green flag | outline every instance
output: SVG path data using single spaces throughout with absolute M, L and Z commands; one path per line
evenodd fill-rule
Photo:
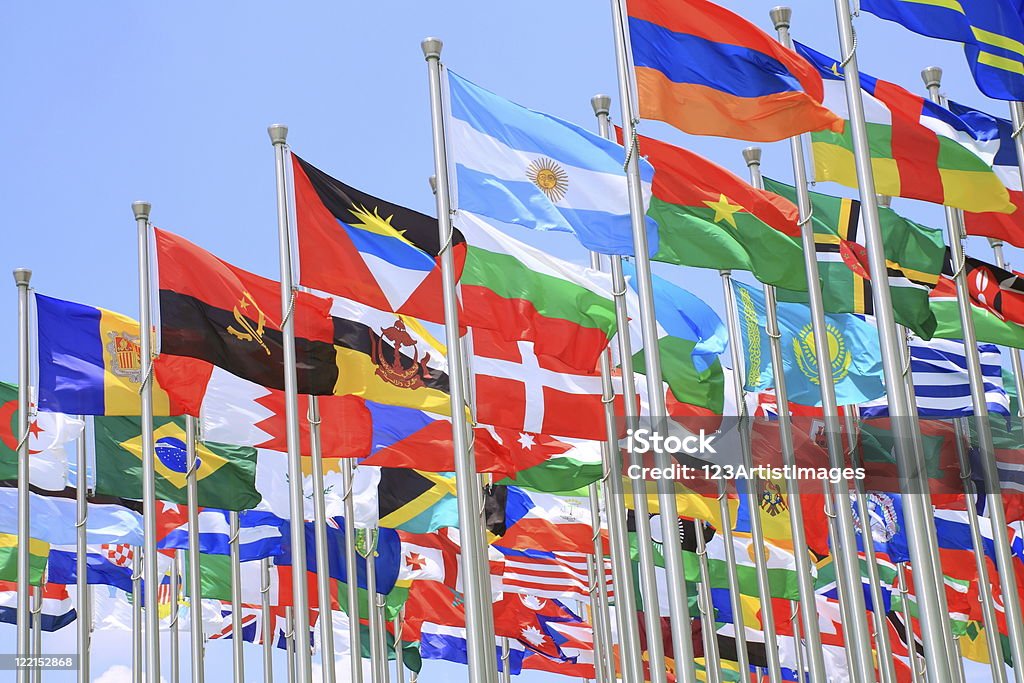
M 813 210 L 812 217 L 819 271 L 825 310 L 830 313 L 874 314 L 864 233 L 861 227 L 859 201 L 812 192 L 810 196 Z M 944 263 L 946 250 L 941 231 L 926 227 L 904 218 L 891 209 L 879 207 L 879 216 L 888 268 L 888 279 L 896 322 L 910 328 L 922 339 L 930 339 L 936 331 L 936 320 L 929 306 L 929 292 L 937 283 Z M 765 188 L 793 201 L 797 200 L 795 187 L 765 178 Z M 807 302 L 807 292 L 779 289 L 779 301 Z
M 938 323 L 933 337 L 960 340 L 964 337 L 954 281 L 944 273 L 935 288 L 931 290 L 929 301 L 931 310 Z M 1001 318 L 993 311 L 972 302 L 971 306 L 973 323 L 978 341 L 991 343 L 1016 348 L 1024 348 L 1024 327 Z
M 254 448 L 203 442 L 199 442 L 196 456 L 198 461 L 197 476 L 198 501 L 201 506 L 230 510 L 253 509 L 262 499 L 255 487 L 257 452 Z M 96 472 L 96 491 L 101 494 L 132 498 L 142 498 L 142 472 L 141 421 L 135 417 L 95 416 Z M 156 417 L 154 421 L 156 492 L 158 499 L 181 504 L 187 503 L 186 488 L 187 461 L 184 422 L 179 418 Z

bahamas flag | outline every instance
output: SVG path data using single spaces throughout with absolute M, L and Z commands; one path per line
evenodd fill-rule
M 38 357 L 38 403 L 41 411 L 78 415 L 140 415 L 141 409 L 139 389 L 142 377 L 140 353 L 140 335 L 138 322 L 126 316 L 100 308 L 35 294 Z M 153 414 L 161 416 L 182 414 L 183 410 L 170 399 L 153 378 Z
M 1024 100 L 1024 4 L 1019 0 L 965 0 L 942 2 L 923 2 L 919 0 L 861 0 L 861 8 L 882 18 L 899 23 L 910 30 L 930 37 L 963 43 L 966 57 L 977 85 L 984 94 L 994 99 L 1009 100 Z
M 885 395 L 881 358 L 877 332 L 875 327 L 856 316 L 848 314 L 826 315 L 831 370 L 839 405 L 862 403 Z M 777 307 L 785 376 L 790 402 L 806 405 L 821 405 L 819 367 L 808 307 L 803 304 L 779 303 Z M 750 391 L 758 391 L 774 386 L 766 324 L 766 313 L 764 295 L 753 287 L 734 281 L 734 295 L 740 319 L 741 338 L 746 358 L 745 388 Z
M 199 441 L 196 456 L 198 500 L 200 506 L 230 510 L 244 510 L 254 508 L 262 499 L 255 486 L 257 459 L 256 448 L 226 445 Z M 138 499 L 142 497 L 142 442 L 140 419 L 124 417 L 98 417 L 94 420 L 96 464 L 96 490 L 98 494 Z M 154 420 L 156 493 L 158 499 L 181 504 L 187 503 L 186 478 L 189 467 L 186 450 L 185 432 L 182 420 L 159 418 Z

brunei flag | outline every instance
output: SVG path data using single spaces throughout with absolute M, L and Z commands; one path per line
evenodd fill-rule
M 252 509 L 262 500 L 255 487 L 257 453 L 256 448 L 199 442 L 195 461 L 199 506 L 230 510 Z M 98 494 L 132 498 L 142 498 L 142 446 L 140 419 L 124 417 L 101 417 L 95 419 L 96 489 Z M 158 499 L 179 504 L 187 504 L 186 481 L 189 464 L 186 449 L 186 436 L 182 420 L 157 418 L 154 422 L 156 493 Z
M 376 309 L 404 314 L 438 323 L 444 322 L 440 269 L 435 256 L 440 248 L 437 219 L 369 195 L 334 179 L 297 156 L 292 154 L 300 269 L 300 284 L 366 304 Z M 457 273 L 461 271 L 463 248 L 456 251 Z M 462 240 L 456 231 L 453 242 L 458 245 Z
M 100 308 L 35 294 L 35 305 L 37 325 L 38 397 L 40 411 L 76 415 L 137 415 L 141 413 L 140 390 L 142 380 L 140 334 L 138 322 L 126 316 Z M 181 415 L 184 410 L 155 382 L 153 386 L 154 415 Z

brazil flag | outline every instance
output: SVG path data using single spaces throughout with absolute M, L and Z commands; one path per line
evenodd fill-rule
M 196 457 L 198 500 L 200 506 L 231 510 L 252 509 L 262 498 L 255 488 L 257 452 L 254 448 L 203 442 L 199 442 Z M 96 416 L 95 421 L 96 470 L 96 489 L 99 494 L 133 498 L 142 498 L 142 441 L 140 421 L 138 417 L 120 417 Z M 158 418 L 154 419 L 156 494 L 158 499 L 183 504 L 187 503 L 186 480 L 188 469 L 184 423 L 180 418 Z

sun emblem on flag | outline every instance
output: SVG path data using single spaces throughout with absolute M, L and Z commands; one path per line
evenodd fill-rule
M 535 185 L 553 202 L 558 202 L 565 196 L 568 188 L 568 175 L 564 169 L 551 159 L 543 157 L 532 161 L 526 172 L 528 179 Z
M 521 629 L 521 638 L 534 647 L 541 647 L 545 642 L 547 637 L 535 626 L 531 625 Z
M 813 331 L 810 324 L 803 327 L 793 341 L 794 351 L 799 368 L 808 379 L 815 384 L 819 384 L 819 365 L 817 356 Z M 826 327 L 827 341 L 829 351 L 831 368 L 835 381 L 840 381 L 848 375 L 850 366 L 852 362 L 852 356 L 841 331 L 833 324 L 827 323 Z

